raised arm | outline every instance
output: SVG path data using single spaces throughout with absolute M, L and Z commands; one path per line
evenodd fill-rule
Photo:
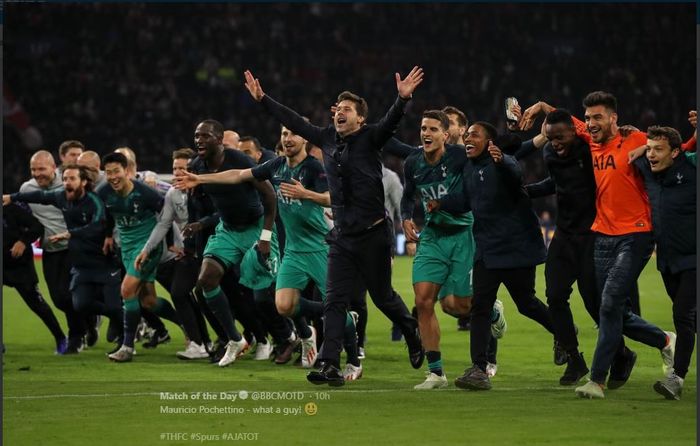
M 533 126 L 535 121 L 539 114 L 547 114 L 556 109 L 552 106 L 543 101 L 539 101 L 528 108 L 522 113 L 522 116 L 518 125 L 520 129 L 524 131 L 529 129 Z
M 261 103 L 267 111 L 286 127 L 313 144 L 320 147 L 322 146 L 323 138 L 323 128 L 312 125 L 301 116 L 293 110 L 275 101 L 263 92 L 259 79 L 254 77 L 250 70 L 246 70 L 244 74 L 246 87 L 255 101 Z
M 389 138 L 396 132 L 399 123 L 405 112 L 405 107 L 407 103 L 411 98 L 413 93 L 417 87 L 423 80 L 423 69 L 415 65 L 403 80 L 399 73 L 395 73 L 395 77 L 398 94 L 396 101 L 377 124 L 377 129 L 376 138 L 377 148 L 381 149 Z
M 545 146 L 548 141 L 545 135 L 545 122 L 543 122 L 540 131 L 540 133 L 533 138 L 529 140 L 522 142 L 520 146 L 513 155 L 517 159 L 515 160 L 520 160 L 534 153 Z

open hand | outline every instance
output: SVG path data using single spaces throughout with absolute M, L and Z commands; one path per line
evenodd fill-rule
M 248 90 L 255 101 L 260 102 L 264 96 L 264 92 L 263 91 L 260 84 L 259 79 L 255 78 L 250 70 L 246 70 L 244 73 L 245 79 L 245 85 Z
M 396 84 L 399 95 L 401 98 L 406 99 L 410 98 L 412 94 L 415 89 L 423 80 L 423 71 L 421 67 L 414 66 L 410 73 L 402 80 L 399 73 L 395 73 Z

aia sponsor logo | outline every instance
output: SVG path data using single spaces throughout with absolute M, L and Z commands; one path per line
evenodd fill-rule
M 603 155 L 598 155 L 593 157 L 593 165 L 594 169 L 599 170 L 616 169 L 615 161 L 613 155 L 609 154 L 607 155 L 601 154 Z

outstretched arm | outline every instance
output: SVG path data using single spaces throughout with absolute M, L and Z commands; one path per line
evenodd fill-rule
M 176 189 L 181 190 L 191 189 L 201 184 L 237 184 L 252 180 L 253 176 L 250 169 L 232 169 L 224 171 L 213 173 L 196 175 L 190 172 L 183 172 L 173 178 L 173 184 Z
M 3 195 L 3 206 L 18 201 L 29 203 L 32 203 L 57 206 L 59 193 L 60 194 L 64 192 L 62 190 L 58 191 L 54 190 L 55 191 L 42 191 L 20 192 Z

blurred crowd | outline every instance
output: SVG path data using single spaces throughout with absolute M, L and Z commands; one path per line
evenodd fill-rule
M 272 149 L 279 134 L 276 122 L 258 109 L 243 87 L 242 72 L 249 67 L 266 83 L 268 93 L 322 125 L 330 123 L 329 109 L 338 93 L 346 88 L 368 98 L 371 121 L 379 118 L 394 99 L 394 71 L 405 73 L 418 63 L 426 70 L 426 80 L 400 127 L 399 139 L 417 145 L 419 117 L 424 109 L 454 105 L 466 112 L 469 121 L 487 120 L 505 132 L 504 98 L 515 95 L 524 108 L 540 98 L 582 116 L 581 98 L 588 92 L 601 89 L 613 92 L 620 102 L 620 122 L 644 129 L 651 124 L 676 126 L 686 138 L 693 132 L 686 120 L 688 110 L 695 108 L 696 87 L 694 6 L 690 4 L 410 4 L 311 4 L 6 4 L 5 9 L 5 92 L 11 91 L 41 135 L 42 147 L 55 153 L 61 141 L 76 138 L 101 155 L 126 144 L 137 151 L 142 168 L 168 173 L 174 148 L 191 146 L 194 124 L 211 116 L 243 135 L 252 135 Z M 6 118 L 4 137 L 4 190 L 15 190 L 28 175 L 26 142 Z M 534 181 L 545 174 L 540 160 L 533 160 L 527 171 Z M 398 160 L 386 159 L 387 166 L 400 171 Z M 549 207 L 548 202 L 540 202 L 540 211 Z

